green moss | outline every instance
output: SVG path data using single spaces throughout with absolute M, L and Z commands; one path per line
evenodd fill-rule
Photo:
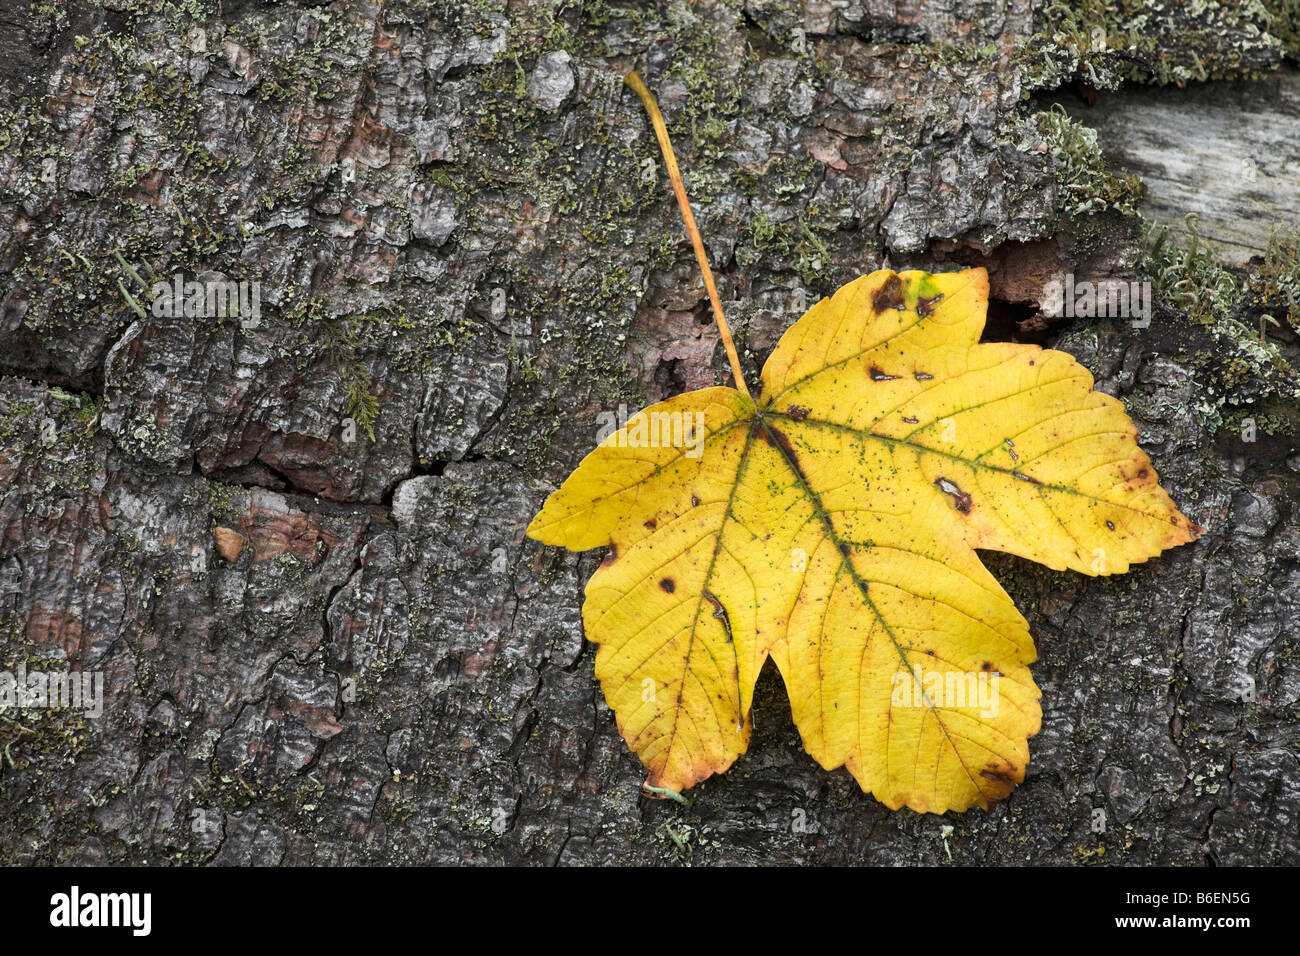
M 690 818 L 688 811 L 676 810 L 674 815 L 665 819 L 655 832 L 656 839 L 666 859 L 681 865 L 707 865 L 712 857 L 723 845 L 712 835 L 711 828 Z
M 1022 140 L 1018 147 L 1023 151 L 1035 150 L 1043 143 L 1055 161 L 1057 194 L 1056 203 L 1059 213 L 1075 218 L 1112 209 L 1127 215 L 1135 215 L 1138 201 L 1142 193 L 1142 187 L 1136 173 L 1121 177 L 1110 169 L 1103 158 L 1096 130 L 1074 121 L 1058 103 L 1053 109 L 1035 114 L 1030 121 L 1041 140 L 1035 142 L 1032 136 Z
M 1287 315 L 1296 275 L 1295 237 L 1284 230 L 1275 231 L 1268 253 L 1258 267 L 1243 269 L 1224 266 L 1200 238 L 1197 216 L 1188 214 L 1185 234 L 1173 235 L 1165 226 L 1152 231 L 1139 271 L 1152 282 L 1154 301 L 1175 307 L 1231 346 L 1215 355 L 1216 376 L 1229 395 L 1262 383 L 1268 393 L 1286 397 L 1300 394 L 1300 377 L 1267 337 L 1268 324 L 1263 308 L 1271 308 L 1281 316 Z
M 1256 79 L 1273 69 L 1284 42 L 1269 31 L 1271 23 L 1285 29 L 1286 20 L 1270 14 L 1267 4 L 1252 0 L 1224 3 L 1202 0 L 1189 4 L 1164 0 L 1077 0 L 1047 4 L 1039 15 L 1037 32 L 1017 47 L 1017 59 L 1024 70 L 1025 90 L 1054 88 L 1076 76 L 1097 89 L 1116 89 L 1123 81 L 1166 85 L 1220 79 Z
M 1256 306 L 1261 310 L 1262 318 L 1276 322 L 1285 321 L 1295 330 L 1300 331 L 1300 232 L 1285 224 L 1275 223 L 1262 261 L 1253 270 L 1251 289 Z
M 1208 338 L 1178 352 L 1178 360 L 1192 367 L 1199 390 L 1187 403 L 1187 409 L 1208 432 L 1239 433 L 1248 418 L 1257 434 L 1265 437 L 1290 435 L 1300 420 L 1300 377 L 1276 344 L 1261 335 L 1258 324 L 1260 295 L 1274 273 L 1223 267 L 1199 236 L 1196 217 L 1188 215 L 1186 232 L 1178 236 L 1163 227 L 1150 233 L 1146 252 L 1138 272 L 1149 280 L 1157 309 L 1182 315 L 1202 329 Z
M 807 215 L 776 223 L 761 211 L 748 221 L 749 252 L 738 248 L 736 261 L 743 266 L 749 267 L 765 259 L 777 269 L 789 268 L 796 272 L 805 285 L 814 286 L 826 280 L 831 264 L 831 256 L 829 246 L 823 234 L 811 224 L 816 221 L 821 210 L 815 203 L 806 209 Z
M 1194 320 L 1205 326 L 1213 326 L 1230 316 L 1242 291 L 1237 278 L 1220 264 L 1209 247 L 1200 241 L 1197 216 L 1190 214 L 1186 217 L 1187 230 L 1182 242 L 1176 242 L 1164 226 L 1154 232 L 1140 270 L 1153 282 L 1153 294 L 1157 300 L 1174 304 Z
M 358 326 L 365 319 L 355 316 L 346 316 L 309 324 L 312 328 L 324 336 L 324 351 L 329 363 L 337 369 L 347 387 L 346 417 L 350 418 L 364 431 L 371 442 L 375 441 L 374 425 L 380 412 L 380 406 L 369 368 L 361 357 L 361 345 Z
M 1268 31 L 1281 41 L 1288 53 L 1293 59 L 1300 58 L 1300 0 L 1262 0 L 1262 5 L 1267 11 L 1269 20 Z

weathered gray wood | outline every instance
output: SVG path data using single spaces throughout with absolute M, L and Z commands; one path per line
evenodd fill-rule
M 1151 220 L 1182 234 L 1187 213 L 1197 214 L 1199 234 L 1229 262 L 1237 265 L 1266 250 L 1273 225 L 1300 226 L 1300 70 L 1288 66 L 1265 80 L 1251 83 L 1214 82 L 1181 89 L 1137 88 L 1102 93 L 1094 106 L 1084 106 L 1076 96 L 1060 98 L 1074 118 L 1098 130 L 1108 160 L 1117 166 L 1137 172 L 1148 189 L 1140 210 Z

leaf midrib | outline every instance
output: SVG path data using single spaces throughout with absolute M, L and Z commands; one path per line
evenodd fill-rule
M 847 570 L 868 608 L 888 637 L 905 669 L 912 665 L 908 655 L 913 650 L 903 646 L 896 637 L 892 628 L 871 597 L 867 581 L 863 579 L 844 550 L 844 546 L 853 544 L 841 539 L 829 514 L 822 503 L 819 494 L 812 488 L 797 461 L 792 461 L 783 445 L 773 436 L 769 443 L 779 454 L 813 506 L 839 556 L 840 566 Z M 938 710 L 923 697 L 926 707 L 943 733 L 945 740 L 973 786 L 985 799 L 989 797 L 962 758 Z M 763 419 L 767 417 L 779 417 L 799 425 L 800 421 L 777 413 L 760 414 L 755 417 L 755 426 L 764 430 L 771 436 L 774 431 L 789 443 L 789 436 L 768 426 Z M 746 447 L 746 457 L 752 444 L 752 438 Z M 820 651 L 823 634 L 819 635 L 818 646 Z M 888 754 L 886 754 L 886 767 L 888 773 Z

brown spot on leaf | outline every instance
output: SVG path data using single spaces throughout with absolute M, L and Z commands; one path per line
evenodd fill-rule
M 1016 479 L 1034 484 L 1042 484 L 1038 480 L 1019 471 L 1013 471 L 1012 474 Z
M 691 498 L 691 503 L 694 508 L 700 504 L 700 499 L 692 493 Z
M 1009 788 L 1015 786 L 1017 781 L 1014 775 L 1006 768 L 995 766 L 991 766 L 980 771 L 980 776 L 1004 785 Z
M 933 380 L 934 376 L 929 373 L 921 371 L 917 371 L 913 373 L 914 379 L 919 382 Z
M 902 419 L 903 422 L 910 424 L 918 424 L 920 420 L 915 417 L 909 416 L 904 416 Z
M 971 511 L 973 502 L 971 496 L 963 491 L 956 483 L 945 477 L 936 478 L 934 483 L 942 491 L 953 498 L 954 506 L 959 512 L 966 514 Z
M 670 578 L 665 577 L 660 580 L 659 585 L 663 591 L 670 594 L 675 591 L 675 582 Z
M 934 296 L 928 297 L 918 297 L 917 310 L 918 315 L 923 317 L 928 316 L 932 313 L 937 305 L 943 298 L 943 294 L 939 293 Z
M 1106 525 L 1109 530 L 1114 531 L 1115 527 L 1114 523 L 1110 520 L 1106 520 Z
M 797 421 L 801 421 L 807 418 L 811 410 L 810 408 L 797 405 L 792 405 L 787 408 L 787 413 L 789 417 Z
M 878 382 L 885 381 L 897 380 L 899 376 L 889 374 L 885 372 L 877 366 L 874 365 L 869 368 L 869 374 L 871 379 Z
M 657 527 L 657 523 L 655 519 L 648 519 L 643 524 L 646 529 L 654 531 Z
M 890 276 L 873 295 L 873 308 L 877 314 L 890 309 L 901 310 L 905 308 L 903 293 L 903 284 L 896 274 Z
M 728 616 L 721 602 L 709 591 L 705 590 L 702 595 L 714 607 L 713 617 L 721 622 L 725 632 L 726 640 L 728 644 L 732 643 L 732 633 Z M 720 694 L 718 699 L 722 699 Z

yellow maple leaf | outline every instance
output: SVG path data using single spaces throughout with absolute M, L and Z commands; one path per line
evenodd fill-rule
M 999 550 L 1090 575 L 1117 573 L 1200 534 L 1164 493 L 1120 401 L 1092 390 L 1092 376 L 1066 353 L 1018 344 L 978 344 L 987 313 L 988 285 L 984 269 L 941 274 L 881 270 L 855 280 L 814 306 L 786 332 L 764 368 L 757 400 L 747 392 L 661 119 L 636 76 L 628 78 L 651 112 L 739 388 L 715 387 L 680 395 L 639 412 L 589 454 L 529 525 L 530 538 L 578 551 L 607 546 L 610 553 L 588 582 L 583 612 L 586 635 L 599 646 L 595 670 L 622 734 L 648 770 L 647 787 L 677 793 L 730 766 L 749 744 L 754 682 L 769 655 L 782 675 L 805 749 L 827 769 L 844 766 L 886 806 L 933 812 L 992 806 L 1024 779 L 1029 739 L 1040 727 L 1039 693 L 1027 666 L 1036 658 L 1026 622 L 974 550 Z
M 1027 666 L 1036 658 L 1026 622 L 975 554 L 976 547 L 1011 552 L 1050 566 L 1094 575 L 1116 573 L 1199 534 L 1164 492 L 1119 400 L 1092 390 L 1092 376 L 1066 353 L 1026 345 L 977 343 L 986 315 L 988 288 L 984 269 L 943 274 L 880 271 L 850 282 L 788 329 L 764 369 L 758 401 L 726 386 L 687 393 L 639 412 L 585 459 L 529 525 L 529 537 L 578 551 L 608 545 L 611 553 L 587 584 L 583 614 L 586 634 L 600 646 L 595 669 L 623 736 L 649 769 L 648 785 L 678 792 L 729 766 L 749 743 L 753 684 L 771 654 L 785 682 L 805 749 L 828 769 L 843 765 L 887 806 L 937 812 L 992 805 L 1024 778 L 1029 738 L 1040 728 L 1039 694 Z

